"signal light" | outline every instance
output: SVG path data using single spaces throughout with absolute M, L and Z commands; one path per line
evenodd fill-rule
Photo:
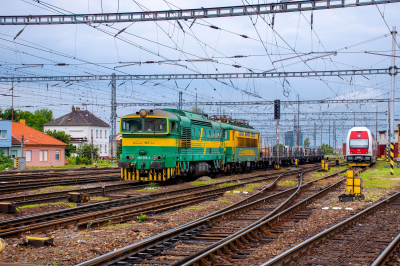
M 275 120 L 279 120 L 280 118 L 280 100 L 274 100 L 274 118 Z

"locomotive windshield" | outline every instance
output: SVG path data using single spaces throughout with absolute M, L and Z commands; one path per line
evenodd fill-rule
M 166 133 L 167 131 L 167 126 L 166 119 L 160 118 L 145 118 L 144 121 L 144 133 Z
M 350 148 L 368 148 L 369 144 L 368 139 L 350 139 Z
M 122 120 L 121 131 L 123 133 L 166 133 L 167 131 L 167 120 L 163 118 L 125 118 Z
M 126 118 L 122 120 L 121 132 L 124 133 L 133 133 L 142 132 L 143 124 L 143 119 L 141 118 Z

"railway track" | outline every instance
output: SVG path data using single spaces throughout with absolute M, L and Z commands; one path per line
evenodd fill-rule
M 400 211 L 400 191 L 388 198 L 383 200 L 337 224 L 306 240 L 264 263 L 262 266 L 277 265 L 375 265 L 399 265 L 399 244 L 400 236 L 398 235 L 399 229 L 400 218 L 398 214 Z
M 0 171 L 0 176 L 13 174 L 24 173 L 39 173 L 58 172 L 74 172 L 87 171 L 106 170 L 111 170 L 115 169 L 118 170 L 121 168 L 115 167 L 108 167 L 90 168 L 82 167 L 80 168 L 64 168 L 44 169 L 36 169 L 26 170 L 28 169 L 22 170 L 21 170 Z
M 83 184 L 101 182 L 119 181 L 121 180 L 119 175 L 112 175 L 110 176 L 105 176 L 85 178 L 72 179 L 68 180 L 48 181 L 41 181 L 39 184 L 38 181 L 26 182 L 21 182 L 9 184 L 2 184 L 0 191 L 0 195 L 13 193 L 18 192 L 25 190 L 30 190 L 48 187 L 55 186 L 63 186 Z
M 17 181 L 36 180 L 40 179 L 41 180 L 51 179 L 60 177 L 67 178 L 79 177 L 106 174 L 116 174 L 120 172 L 120 171 L 116 169 L 117 170 L 110 169 L 112 170 L 101 170 L 97 169 L 95 170 L 83 172 L 82 171 L 75 173 L 76 172 L 71 172 L 63 173 L 65 172 L 46 173 L 24 174 L 1 175 L 0 176 L 0 182 L 11 182 L 17 180 Z
M 158 207 L 157 199 L 184 194 L 183 197 L 187 197 L 192 198 L 197 196 L 216 195 L 235 188 L 254 182 L 270 180 L 279 176 L 294 174 L 299 171 L 313 171 L 315 167 L 308 169 L 286 171 L 282 173 L 256 176 L 243 178 L 239 179 L 241 183 L 226 187 L 227 186 L 219 187 L 215 185 L 227 183 L 223 181 L 218 183 L 213 184 L 156 193 L 146 196 L 141 196 L 114 200 L 90 204 L 82 206 L 32 215 L 24 216 L 6 220 L 0 221 L 0 237 L 15 237 L 24 234 L 45 231 L 51 229 L 63 227 L 68 225 L 81 223 L 86 221 L 87 222 L 104 217 L 110 218 L 114 216 L 128 213 L 133 214 L 138 211 L 143 211 L 141 208 L 147 204 L 154 207 L 153 203 L 156 202 Z
M 372 266 L 395 266 L 400 264 L 400 234 L 398 234 L 393 240 L 384 250 L 379 256 L 371 265 Z
M 76 189 L 59 191 L 55 192 L 51 192 L 36 194 L 17 196 L 15 196 L 0 198 L 0 202 L 11 202 L 17 207 L 26 205 L 46 203 L 63 201 L 67 199 L 67 194 L 70 192 L 79 192 L 91 195 L 91 196 L 102 195 L 103 193 L 103 187 L 104 187 L 104 193 L 108 194 L 132 189 L 140 189 L 149 186 L 143 182 L 125 182 L 121 184 L 116 184 L 108 185 L 102 187 L 97 187 Z
M 246 199 L 224 209 L 162 233 L 112 252 L 79 264 L 79 266 L 106 265 L 133 265 L 137 264 L 144 265 L 158 264 L 179 265 L 210 265 L 205 260 L 208 256 L 206 253 L 218 246 L 217 253 L 226 250 L 235 245 L 241 245 L 242 237 L 248 229 L 261 223 L 266 224 L 266 219 L 270 220 L 280 215 L 281 211 L 287 207 L 293 201 L 303 188 L 307 188 L 314 183 L 327 178 L 335 176 L 344 171 L 344 170 L 301 185 L 301 179 L 298 187 L 293 188 L 273 194 L 265 195 L 264 193 L 274 187 L 276 183 L 282 175 L 277 177 L 274 181 L 262 191 L 255 195 L 253 201 Z M 325 193 L 341 183 L 344 179 L 334 185 L 330 186 L 319 192 L 317 194 Z M 251 239 L 254 235 L 254 233 L 249 232 L 244 243 L 249 243 L 247 238 Z M 239 240 L 235 239 L 240 233 Z M 235 255 L 240 257 L 244 253 Z

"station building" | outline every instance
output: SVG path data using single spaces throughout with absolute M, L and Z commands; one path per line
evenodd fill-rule
M 44 131 L 50 130 L 63 131 L 67 134 L 71 135 L 71 144 L 77 147 L 82 144 L 86 144 L 91 145 L 93 138 L 93 145 L 99 148 L 99 154 L 102 160 L 110 157 L 110 146 L 109 139 L 110 125 L 99 118 L 87 110 L 80 110 L 80 108 L 72 106 L 72 111 L 69 113 L 45 124 L 44 125 Z

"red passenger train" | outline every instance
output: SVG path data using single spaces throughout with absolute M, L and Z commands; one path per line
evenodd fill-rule
M 349 132 L 347 137 L 346 154 L 346 160 L 350 166 L 368 166 L 376 161 L 378 153 L 378 145 L 375 137 L 369 129 L 365 127 L 353 127 Z

